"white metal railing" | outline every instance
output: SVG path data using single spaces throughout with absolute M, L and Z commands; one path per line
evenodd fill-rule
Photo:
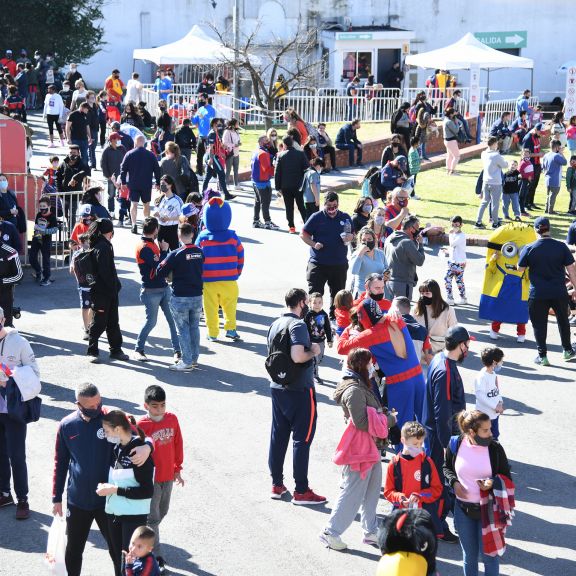
M 483 112 L 484 114 L 481 135 L 482 139 L 486 139 L 490 132 L 491 126 L 500 118 L 503 113 L 508 112 L 511 114 L 511 119 L 513 119 L 515 115 L 517 98 L 512 99 L 494 100 L 486 102 L 483 107 Z M 539 104 L 539 98 L 533 96 L 529 101 L 529 105 L 533 107 Z

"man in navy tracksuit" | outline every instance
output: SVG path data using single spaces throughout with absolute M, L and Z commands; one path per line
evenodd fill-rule
M 67 541 L 65 559 L 68 576 L 80 576 L 82 566 L 82 556 L 92 523 L 95 519 L 104 538 L 108 543 L 108 533 L 105 506 L 105 498 L 97 495 L 96 490 L 98 483 L 107 483 L 114 444 L 107 442 L 102 425 L 102 402 L 100 394 L 96 386 L 89 383 L 79 385 L 76 394 L 78 410 L 61 420 L 56 439 L 55 464 L 53 479 L 53 514 L 62 516 L 62 497 L 68 475 L 67 490 Z M 151 444 L 134 449 L 132 460 L 134 464 L 140 465 L 146 461 L 151 451 Z
M 287 293 L 285 299 L 289 312 L 273 322 L 268 333 L 268 352 L 272 352 L 272 344 L 276 335 L 288 325 L 290 336 L 290 354 L 293 362 L 300 366 L 297 377 L 285 387 L 270 381 L 272 404 L 272 424 L 269 454 L 269 467 L 273 482 L 271 499 L 280 499 L 287 491 L 283 481 L 283 465 L 291 434 L 293 442 L 293 471 L 295 486 L 292 503 L 298 505 L 310 505 L 325 504 L 326 498 L 313 492 L 308 485 L 308 468 L 310 447 L 314 437 L 317 417 L 314 383 L 314 357 L 320 353 L 319 345 L 311 342 L 308 330 L 303 320 L 308 310 L 308 295 L 303 289 L 294 288 Z
M 135 148 L 126 153 L 120 167 L 120 176 L 122 184 L 128 186 L 131 204 L 130 213 L 132 224 L 132 233 L 138 234 L 136 222 L 138 203 L 140 200 L 143 205 L 143 211 L 145 219 L 150 216 L 150 203 L 152 192 L 152 180 L 154 179 L 157 187 L 160 183 L 161 171 L 155 155 L 150 151 L 145 148 L 146 140 L 143 135 L 138 135 L 135 140 Z
M 468 332 L 463 326 L 455 325 L 448 330 L 445 336 L 445 350 L 435 355 L 428 369 L 425 395 L 423 406 L 423 424 L 427 430 L 426 439 L 427 455 L 431 457 L 435 464 L 444 487 L 443 494 L 440 500 L 439 509 L 444 533 L 441 539 L 447 542 L 453 543 L 458 541 L 457 537 L 451 533 L 445 519 L 453 504 L 451 496 L 448 492 L 443 474 L 444 452 L 450 441 L 451 436 L 460 434 L 455 416 L 461 411 L 466 409 L 466 403 L 463 382 L 458 370 L 458 363 L 462 362 L 467 355 L 471 338 Z

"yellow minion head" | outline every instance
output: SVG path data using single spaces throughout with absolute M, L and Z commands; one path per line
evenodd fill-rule
M 495 261 L 493 257 L 495 253 L 499 257 L 496 261 L 498 266 L 506 271 L 507 274 L 513 274 L 519 276 L 523 275 L 516 270 L 520 252 L 524 246 L 536 240 L 536 233 L 531 225 L 523 223 L 513 222 L 500 227 L 491 234 L 488 239 L 488 249 L 486 259 L 488 265 Z

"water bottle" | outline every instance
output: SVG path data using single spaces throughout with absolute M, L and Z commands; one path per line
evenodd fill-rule
M 351 226 L 351 222 L 347 219 L 344 224 L 343 232 L 342 232 L 341 236 L 345 244 L 349 244 L 350 243 L 344 239 L 348 236 L 347 235 L 351 234 L 352 227 Z

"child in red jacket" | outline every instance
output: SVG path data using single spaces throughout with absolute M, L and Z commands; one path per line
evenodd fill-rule
M 145 433 L 147 437 L 151 437 L 154 442 L 154 449 L 153 458 L 155 466 L 154 491 L 147 523 L 154 531 L 156 535 L 153 552 L 161 569 L 165 566 L 165 561 L 161 554 L 159 530 L 159 524 L 168 512 L 174 481 L 181 486 L 185 484 L 181 475 L 183 456 L 183 440 L 178 420 L 175 414 L 166 411 L 166 394 L 163 388 L 157 385 L 151 385 L 145 391 L 144 405 L 148 414 L 138 420 L 138 424 Z
M 424 428 L 419 422 L 406 422 L 402 427 L 401 432 L 402 452 L 394 457 L 388 466 L 383 496 L 397 508 L 424 508 L 431 514 L 438 534 L 443 534 L 439 519 L 437 502 L 442 494 L 442 486 L 437 469 L 432 459 L 426 456 L 423 447 L 426 433 Z

